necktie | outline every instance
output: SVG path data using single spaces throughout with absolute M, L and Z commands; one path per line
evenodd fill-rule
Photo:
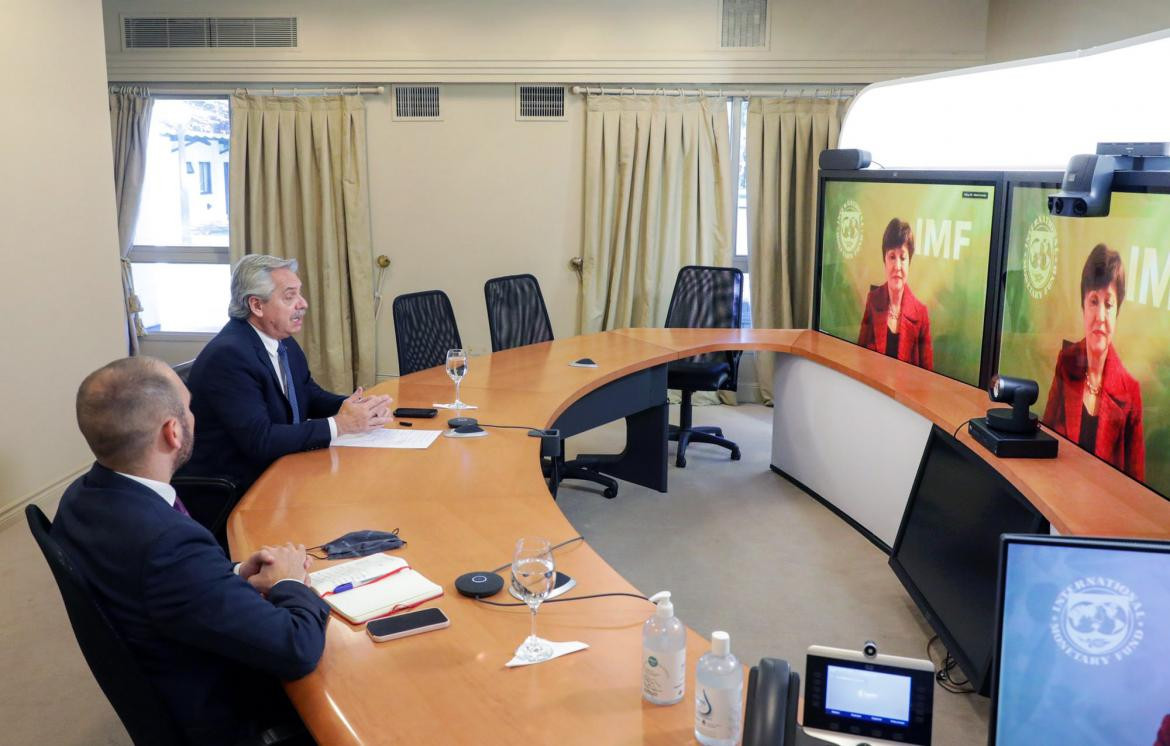
M 292 376 L 288 358 L 287 350 L 284 344 L 280 344 L 278 348 L 278 357 L 280 362 L 283 380 L 284 380 L 286 396 L 292 412 L 292 424 L 299 424 L 301 420 L 295 387 Z
M 180 498 L 176 494 L 176 496 L 173 508 L 185 516 L 190 517 L 190 514 L 183 503 Z

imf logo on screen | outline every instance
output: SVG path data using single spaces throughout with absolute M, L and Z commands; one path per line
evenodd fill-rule
M 1025 284 L 1030 295 L 1037 300 L 1044 298 L 1052 288 L 1055 280 L 1059 253 L 1059 246 L 1055 224 L 1048 215 L 1039 215 L 1032 223 L 1024 239 L 1024 250 L 1023 265 Z
M 1121 661 L 1133 653 L 1143 639 L 1145 611 L 1137 597 L 1126 585 L 1106 577 L 1084 577 L 1072 583 L 1061 592 L 1053 603 L 1050 630 L 1055 643 L 1067 656 L 1087 665 L 1102 666 Z
M 848 259 L 854 257 L 860 249 L 863 237 L 863 216 L 860 206 L 853 200 L 846 200 L 839 209 L 836 220 L 837 236 L 837 248 L 840 254 Z

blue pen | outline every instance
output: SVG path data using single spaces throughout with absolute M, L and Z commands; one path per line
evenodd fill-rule
M 408 566 L 404 566 L 388 573 L 378 576 L 354 582 L 348 582 L 338 585 L 329 594 L 337 594 L 375 582 L 390 576 L 404 569 L 408 569 Z

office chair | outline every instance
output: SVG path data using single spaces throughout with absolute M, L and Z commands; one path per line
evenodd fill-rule
M 485 283 L 484 290 L 490 336 L 493 352 L 553 340 L 553 334 L 546 306 L 537 280 L 531 273 L 490 279 Z M 617 496 L 618 484 L 616 480 L 597 471 L 597 462 L 586 457 L 564 461 L 564 440 L 560 439 L 559 454 L 542 463 L 542 470 L 549 483 L 550 492 L 555 499 L 560 482 L 566 479 L 578 479 L 593 482 L 602 486 L 604 496 L 611 499 Z
M 193 359 L 171 366 L 174 371 L 186 386 L 189 382 L 190 373 L 195 361 Z
M 401 295 L 394 299 L 392 307 L 399 365 L 399 374 L 404 376 L 417 371 L 445 364 L 447 350 L 461 348 L 462 344 L 452 306 L 447 295 L 438 289 Z
M 546 306 L 537 280 L 531 273 L 493 278 L 485 283 L 484 289 L 492 351 L 496 352 L 526 345 L 553 340 L 553 334 Z
M 670 328 L 741 328 L 743 273 L 735 268 L 685 266 L 679 272 L 670 302 L 665 327 Z M 685 452 L 691 442 L 714 444 L 730 450 L 731 460 L 740 460 L 740 448 L 733 442 L 724 438 L 721 428 L 692 426 L 694 391 L 736 391 L 741 351 L 726 351 L 703 354 L 668 364 L 668 387 L 681 390 L 680 425 L 670 427 L 669 438 L 678 442 L 675 466 L 686 467 Z
M 240 496 L 237 485 L 227 476 L 202 476 L 174 475 L 170 483 L 193 519 L 211 532 L 226 553 L 230 553 L 226 537 L 226 523 Z
M 169 716 L 168 711 L 117 631 L 110 623 L 93 596 L 87 582 L 50 534 L 51 523 L 36 505 L 28 505 L 25 511 L 30 529 L 56 580 L 78 644 L 95 678 L 135 744 L 184 744 L 184 737 Z
M 37 505 L 28 505 L 25 511 L 29 527 L 55 578 L 79 647 L 97 682 L 136 746 L 186 743 L 185 737 L 170 717 L 167 709 L 119 633 L 110 622 L 94 597 L 87 582 L 50 534 L 51 523 Z M 242 742 L 237 746 L 300 746 L 313 743 L 300 723 L 278 725 Z

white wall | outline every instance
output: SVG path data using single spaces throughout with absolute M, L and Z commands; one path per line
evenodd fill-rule
M 6 280 L 0 299 L 0 345 L 4 359 L 0 377 L 3 416 L 0 425 L 0 522 L 14 517 L 25 499 L 51 499 L 92 459 L 76 427 L 73 400 L 79 381 L 94 368 L 125 353 L 113 189 L 110 131 L 100 7 L 86 0 L 46 0 L 34 3 L 4 0 L 0 15 L 4 20 L 0 58 L 9 106 L 0 118 L 0 160 L 4 165 L 0 188 L 0 248 Z
M 1170 27 L 1170 3 L 1165 0 L 1114 0 L 1108 3 L 1097 0 L 1062 0 L 1059 4 L 1046 0 L 990 0 L 986 42 L 987 60 L 991 62 L 1026 58 L 1086 48 L 1152 32 Z
M 864 82 L 983 63 L 988 0 L 771 0 L 770 48 L 762 50 L 720 50 L 720 0 L 402 0 L 378 2 L 363 0 L 205 0 L 180 4 L 145 0 L 105 0 L 110 79 L 191 81 L 244 79 L 256 81 L 409 81 L 514 82 L 526 80 L 624 82 Z M 296 51 L 120 51 L 119 14 L 160 14 L 297 15 L 299 47 Z

